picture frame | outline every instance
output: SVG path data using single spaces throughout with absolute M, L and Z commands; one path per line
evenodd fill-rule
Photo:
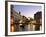
M 31 2 L 19 1 L 5 1 L 5 36 L 15 36 L 28 35 L 36 35 L 41 34 L 45 34 L 45 3 L 39 2 Z M 11 15 L 11 10 L 12 12 L 11 8 L 11 5 L 15 6 L 13 5 L 17 6 L 15 5 L 25 5 L 25 6 L 29 5 L 30 7 L 30 5 L 35 6 L 41 6 L 42 16 L 42 30 L 40 31 L 26 31 L 22 32 L 24 31 L 20 32 L 13 32 L 15 31 L 11 32 L 10 30 L 11 20 L 10 21 L 11 17 L 10 19 Z M 17 24 L 18 24 L 18 23 L 17 22 Z

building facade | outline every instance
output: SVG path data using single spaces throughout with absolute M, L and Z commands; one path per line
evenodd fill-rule
M 13 17 L 14 24 L 11 26 L 11 31 L 15 32 L 16 31 L 28 31 L 29 29 L 28 20 L 25 16 L 21 15 L 21 12 L 17 12 L 13 10 L 13 6 L 11 6 L 11 17 L 12 15 L 11 19 Z
M 39 11 L 35 13 L 34 16 L 34 20 L 36 20 L 35 30 L 40 30 L 40 26 L 42 26 L 42 13 L 43 12 Z

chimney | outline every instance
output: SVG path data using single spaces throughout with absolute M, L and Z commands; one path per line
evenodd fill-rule
M 21 12 L 19 11 L 20 16 L 21 14 Z

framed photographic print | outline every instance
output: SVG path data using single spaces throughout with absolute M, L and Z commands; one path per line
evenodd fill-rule
M 17 1 L 5 1 L 5 35 L 14 35 L 12 36 L 21 35 L 31 35 L 44 34 L 45 32 L 45 3 L 37 2 L 31 2 Z

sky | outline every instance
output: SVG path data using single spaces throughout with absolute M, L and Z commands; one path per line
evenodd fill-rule
M 40 6 L 28 5 L 13 5 L 13 9 L 18 12 L 20 11 L 21 13 L 21 15 L 23 15 L 27 17 L 28 18 L 29 17 L 34 18 L 34 14 L 38 11 L 42 11 L 42 7 Z

